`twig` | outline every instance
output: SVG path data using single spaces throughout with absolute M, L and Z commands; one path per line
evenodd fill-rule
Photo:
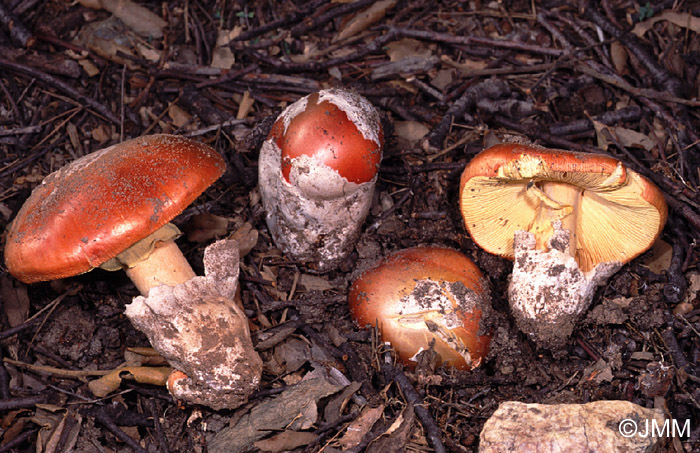
M 11 398 L 11 395 L 9 387 L 10 380 L 10 376 L 7 370 L 4 365 L 3 361 L 0 365 L 0 399 L 7 400 Z M 3 353 L 0 347 L 0 358 L 3 358 Z
M 314 11 L 318 10 L 323 4 L 328 3 L 329 0 L 316 0 L 308 5 L 308 6 L 292 14 L 242 33 L 232 41 L 237 42 L 248 40 L 264 34 L 268 32 L 287 25 L 298 22 L 307 17 Z
M 1 332 L 0 333 L 0 340 L 10 337 L 32 327 L 36 324 L 43 320 L 43 316 L 42 318 L 38 318 L 30 319 L 19 325 Z
M 110 110 L 105 106 L 83 94 L 79 92 L 69 85 L 54 77 L 28 66 L 0 59 L 0 68 L 32 77 L 63 92 L 78 102 L 85 104 L 104 117 L 116 125 L 120 124 L 119 118 Z
M 433 152 L 437 151 L 443 147 L 443 143 L 455 119 L 461 116 L 481 98 L 490 98 L 494 99 L 508 94 L 510 90 L 507 84 L 501 80 L 489 80 L 480 83 L 468 88 L 459 99 L 452 104 L 447 111 L 440 122 L 422 141 L 422 148 L 428 152 Z
M 351 54 L 341 57 L 333 58 L 323 61 L 312 61 L 305 63 L 288 63 L 275 58 L 269 58 L 257 52 L 249 51 L 245 52 L 255 59 L 275 68 L 279 71 L 294 72 L 315 72 L 335 66 L 357 60 L 380 50 L 388 43 L 396 39 L 397 34 L 391 31 L 379 37 L 369 45 L 363 46 Z
M 169 453 L 170 451 L 165 433 L 162 425 L 160 422 L 160 418 L 159 409 L 158 405 L 153 398 L 146 398 L 144 400 L 147 407 L 152 417 L 155 430 L 155 437 L 158 443 L 159 448 L 161 453 Z
M 25 26 L 22 21 L 13 14 L 5 5 L 5 3 L 0 1 L 0 24 L 8 33 L 12 42 L 19 46 L 29 48 L 33 47 L 36 43 L 36 39 Z
M 587 18 L 609 35 L 620 41 L 648 70 L 655 83 L 659 85 L 678 99 L 682 91 L 682 85 L 681 81 L 661 66 L 658 62 L 656 58 L 651 55 L 637 37 L 629 32 L 625 33 L 613 24 L 597 10 L 592 2 L 587 2 L 584 13 Z
M 507 75 L 533 73 L 550 70 L 557 67 L 558 63 L 557 62 L 537 64 L 519 67 L 512 66 L 480 69 L 475 69 L 455 61 L 445 54 L 440 57 L 441 62 L 460 70 L 464 77 L 479 77 L 497 75 Z
M 638 122 L 642 114 L 641 109 L 637 106 L 631 106 L 603 113 L 592 118 L 604 124 L 609 125 L 619 122 Z M 589 130 L 593 128 L 593 122 L 589 119 L 581 119 L 565 123 L 555 124 L 549 127 L 549 132 L 554 135 L 570 135 L 580 133 Z
M 18 361 L 16 360 L 5 357 L 3 361 L 15 366 L 37 372 L 49 374 L 63 378 L 74 379 L 83 379 L 88 376 L 102 376 L 111 372 L 111 370 L 69 370 L 48 366 L 36 365 Z
M 537 45 L 507 40 L 486 38 L 475 36 L 463 36 L 452 34 L 392 27 L 388 29 L 403 37 L 411 38 L 456 45 L 473 46 L 496 47 L 522 51 L 557 57 L 564 55 L 565 51 Z
M 700 106 L 700 101 L 685 99 L 675 96 L 673 92 L 662 92 L 652 89 L 634 87 L 618 76 L 607 75 L 595 69 L 588 64 L 582 62 L 574 65 L 573 69 L 577 71 L 591 76 L 604 82 L 624 90 L 636 96 L 646 97 L 657 100 L 670 102 L 696 107 Z
M 399 386 L 407 401 L 413 405 L 415 413 L 426 431 L 426 436 L 428 441 L 436 453 L 446 453 L 446 449 L 443 443 L 440 428 L 436 425 L 435 421 L 429 411 L 425 408 L 423 399 L 413 387 L 404 373 L 396 368 L 392 365 L 390 356 L 386 354 L 383 362 L 381 365 L 381 369 L 386 381 L 395 381 Z
M 684 253 L 688 248 L 688 244 L 683 233 L 679 227 L 677 219 L 671 218 L 668 225 L 675 239 L 672 248 L 672 255 L 670 264 L 666 272 L 668 279 L 667 283 L 663 289 L 664 296 L 670 304 L 678 304 L 686 294 L 687 284 L 686 280 L 683 274 Z
M 23 408 L 31 408 L 38 404 L 46 402 L 49 397 L 45 394 L 40 394 L 31 396 L 14 398 L 0 400 L 0 411 L 8 411 Z
M 138 443 L 121 429 L 120 429 L 104 409 L 104 407 L 101 407 L 91 412 L 95 419 L 120 440 L 125 443 L 136 452 L 141 453 L 147 453 L 147 451 L 141 447 Z
M 41 428 L 32 428 L 32 429 L 25 431 L 21 434 L 16 437 L 12 440 L 0 446 L 0 453 L 6 452 L 12 450 L 21 445 L 38 432 Z
M 327 12 L 316 17 L 309 17 L 296 26 L 291 29 L 290 33 L 292 37 L 298 37 L 320 26 L 327 24 L 335 18 L 358 10 L 373 3 L 376 0 L 359 0 L 349 3 L 343 3 Z

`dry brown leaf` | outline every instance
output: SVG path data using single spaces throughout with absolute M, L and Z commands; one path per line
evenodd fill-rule
M 155 49 L 152 47 L 146 45 L 141 42 L 135 43 L 135 47 L 141 56 L 152 63 L 156 63 L 160 60 L 162 55 L 160 51 Z
M 648 151 L 654 148 L 656 144 L 655 141 L 645 134 L 619 126 L 613 128 L 613 131 L 617 139 L 618 143 L 626 147 L 642 148 Z
M 611 59 L 617 73 L 621 75 L 625 75 L 629 74 L 628 58 L 628 54 L 626 48 L 618 41 L 612 41 L 610 48 L 610 53 Z
M 700 17 L 694 16 L 689 13 L 681 13 L 668 10 L 645 21 L 636 24 L 632 32 L 639 37 L 641 37 L 652 28 L 654 24 L 660 21 L 668 21 L 680 27 L 689 29 L 696 33 L 700 33 Z
M 116 390 L 120 387 L 122 379 L 129 379 L 141 383 L 163 386 L 166 384 L 168 377 L 173 370 L 169 367 L 145 367 L 136 366 L 132 367 L 125 367 L 116 369 L 98 379 L 92 381 L 87 384 L 89 388 L 96 397 L 104 397 Z
M 302 274 L 299 283 L 308 291 L 323 291 L 330 290 L 334 288 L 327 279 L 323 277 L 306 274 Z
M 171 104 L 168 109 L 168 115 L 172 120 L 174 124 L 178 127 L 182 127 L 186 125 L 191 123 L 193 117 L 183 109 L 176 104 Z
M 30 301 L 27 292 L 26 285 L 13 279 L 6 274 L 0 276 L 0 292 L 3 302 L 3 308 L 7 317 L 10 327 L 15 327 L 26 321 L 28 316 L 30 305 Z
M 163 37 L 163 29 L 167 24 L 162 18 L 144 7 L 129 0 L 78 0 L 81 5 L 94 9 L 105 9 L 111 13 L 139 35 L 158 39 Z
M 248 90 L 246 90 L 239 104 L 239 107 L 237 112 L 236 119 L 245 119 L 249 114 L 255 101 Z
M 430 130 L 429 128 L 422 123 L 417 121 L 397 121 L 394 123 L 395 127 L 395 134 L 399 140 L 405 142 L 404 145 L 410 146 L 415 144 L 423 138 Z
M 237 230 L 230 237 L 238 242 L 239 250 L 239 255 L 241 258 L 245 256 L 254 248 L 257 243 L 259 234 L 258 230 L 253 228 L 252 224 L 246 222 Z
M 110 139 L 111 135 L 110 131 L 108 131 L 106 125 L 99 125 L 90 131 L 90 135 L 92 139 L 96 141 L 100 144 L 104 143 Z
M 432 52 L 426 44 L 421 41 L 413 39 L 407 38 L 391 42 L 385 46 L 387 55 L 390 59 L 391 62 L 396 62 L 408 57 L 419 57 L 428 58 L 432 56 Z
M 201 213 L 191 217 L 183 227 L 183 230 L 189 242 L 202 243 L 227 234 L 229 221 L 227 218 L 207 213 Z
M 78 36 L 80 44 L 102 57 L 121 65 L 125 65 L 130 69 L 134 69 L 138 66 L 130 59 L 119 56 L 122 54 L 136 57 L 133 49 L 134 45 L 134 40 L 124 23 L 112 17 L 102 21 L 90 23 L 83 27 Z
M 375 408 L 365 407 L 362 412 L 347 428 L 344 435 L 339 441 L 340 446 L 345 450 L 355 447 L 360 444 L 362 439 L 382 415 L 384 411 L 385 407 L 383 404 Z
M 659 274 L 669 269 L 672 257 L 672 246 L 661 239 L 659 239 L 651 246 L 651 258 L 646 263 L 647 267 L 654 273 Z
M 230 69 L 235 63 L 235 57 L 229 46 L 228 46 L 232 39 L 236 37 L 240 32 L 240 28 L 229 31 L 230 30 L 219 30 L 218 33 L 215 47 L 212 53 L 211 67 L 221 69 Z
M 333 40 L 334 43 L 356 35 L 382 19 L 390 9 L 396 5 L 397 0 L 381 0 L 374 3 L 366 9 L 356 14 L 339 32 Z
M 156 351 L 151 347 L 130 347 L 124 353 L 125 362 L 129 366 L 142 366 L 146 365 L 153 366 L 167 366 L 168 364 L 166 360 Z
M 443 90 L 453 83 L 455 76 L 455 72 L 456 72 L 454 68 L 450 68 L 446 69 L 442 69 L 437 71 L 435 75 L 431 80 L 431 85 L 432 85 L 440 90 Z
M 270 438 L 258 441 L 252 444 L 262 452 L 275 453 L 291 450 L 307 445 L 315 441 L 319 436 L 310 432 L 284 431 L 275 435 Z

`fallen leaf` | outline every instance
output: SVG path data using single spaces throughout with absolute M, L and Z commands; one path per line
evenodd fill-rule
M 15 327 L 25 322 L 28 316 L 30 305 L 30 301 L 27 292 L 26 285 L 13 279 L 4 273 L 0 278 L 0 292 L 3 302 L 3 308 L 7 317 L 10 327 Z
M 618 126 L 612 129 L 617 139 L 618 143 L 625 147 L 629 147 L 642 148 L 648 151 L 654 148 L 656 144 L 650 137 L 642 133 L 629 129 Z
M 356 14 L 339 32 L 333 40 L 334 43 L 356 35 L 382 19 L 390 9 L 396 5 L 397 0 L 381 0 L 374 3 L 364 10 Z
M 579 383 L 579 384 L 583 384 L 587 382 L 593 381 L 597 383 L 607 382 L 611 382 L 613 378 L 612 370 L 609 364 L 603 359 L 599 359 L 597 362 L 585 368 L 583 372 L 583 376 Z
M 273 436 L 270 438 L 258 441 L 253 444 L 254 447 L 264 452 L 275 453 L 291 450 L 307 445 L 315 441 L 319 436 L 310 432 L 291 431 L 287 430 Z
M 453 83 L 456 72 L 454 68 L 449 68 L 447 69 L 442 69 L 436 72 L 435 76 L 431 80 L 431 85 L 440 90 L 443 90 Z
M 403 409 L 402 413 L 398 415 L 390 427 L 380 436 L 371 442 L 366 450 L 369 453 L 391 453 L 404 451 L 403 447 L 410 437 L 414 426 L 415 417 L 413 405 L 409 404 Z
M 174 124 L 178 127 L 182 127 L 192 122 L 192 116 L 179 106 L 175 104 L 171 104 L 168 110 L 168 116 L 172 119 Z
M 248 90 L 246 90 L 241 101 L 240 100 L 239 106 L 236 117 L 238 119 L 245 119 L 249 114 L 255 101 Z
M 99 125 L 90 131 L 90 134 L 93 140 L 97 141 L 100 145 L 104 143 L 110 139 L 111 135 L 110 131 L 108 131 L 105 125 Z
M 668 10 L 645 21 L 636 24 L 632 31 L 632 32 L 639 37 L 643 37 L 658 21 L 668 21 L 680 27 L 689 29 L 696 33 L 700 33 L 700 18 L 689 13 L 681 13 Z
M 88 386 L 94 395 L 101 398 L 116 390 L 120 387 L 122 379 L 129 379 L 137 382 L 161 386 L 165 386 L 168 377 L 173 370 L 169 367 L 151 367 L 131 366 L 115 369 L 98 379 L 89 382 Z
M 245 256 L 254 248 L 257 243 L 259 235 L 258 230 L 253 228 L 252 224 L 246 222 L 229 237 L 237 241 L 239 249 L 239 255 L 241 258 Z
M 183 227 L 183 229 L 188 241 L 192 242 L 201 243 L 209 241 L 217 237 L 227 235 L 229 222 L 227 218 L 207 213 L 201 213 L 191 217 Z
M 414 145 L 427 134 L 430 130 L 427 126 L 420 122 L 416 121 L 394 121 L 395 133 L 398 139 L 404 141 L 406 145 Z
M 613 65 L 616 71 L 620 75 L 625 75 L 629 74 L 628 58 L 628 54 L 626 48 L 618 41 L 612 41 L 610 48 L 610 54 Z
M 670 267 L 672 256 L 672 246 L 661 239 L 657 239 L 651 247 L 651 258 L 646 263 L 647 266 L 653 273 L 660 274 L 666 271 Z
M 391 62 L 396 62 L 409 57 L 417 57 L 428 58 L 432 56 L 432 52 L 428 46 L 421 41 L 407 38 L 391 42 L 385 46 L 387 55 L 390 59 Z
M 335 288 L 326 278 L 312 275 L 308 274 L 302 274 L 299 283 L 308 291 L 323 291 L 330 290 Z
M 227 30 L 219 30 L 214 50 L 212 52 L 212 56 L 211 67 L 221 69 L 229 69 L 235 64 L 235 57 L 228 44 L 240 33 L 240 29 L 235 29 L 231 31 Z
M 375 423 L 382 415 L 386 406 L 383 404 L 374 408 L 369 407 L 365 407 L 360 415 L 354 420 L 350 424 L 347 428 L 344 435 L 339 441 L 340 446 L 345 450 L 358 446 L 364 436 L 372 427 Z
M 111 13 L 139 35 L 158 39 L 163 37 L 163 28 L 168 25 L 162 18 L 141 5 L 137 4 L 130 0 L 78 0 L 81 5 L 94 9 L 105 9 Z

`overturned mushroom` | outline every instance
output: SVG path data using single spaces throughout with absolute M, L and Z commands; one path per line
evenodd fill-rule
M 475 242 L 487 251 L 514 260 L 514 267 L 509 288 L 510 305 L 519 327 L 534 338 L 539 345 L 552 349 L 559 349 L 571 333 L 578 316 L 588 308 L 596 288 L 624 264 L 648 249 L 661 233 L 667 214 L 666 204 L 660 191 L 650 182 L 615 159 L 607 156 L 546 149 L 516 144 L 505 144 L 492 147 L 479 154 L 467 165 L 461 178 L 460 205 L 466 227 Z
M 328 89 L 304 97 L 285 109 L 274 124 L 270 135 L 261 148 L 259 162 L 259 187 L 268 227 L 277 246 L 296 259 L 313 263 L 322 271 L 331 269 L 344 259 L 351 250 L 370 207 L 382 154 L 383 134 L 378 113 L 366 99 L 353 92 L 340 89 Z
M 391 344 L 405 365 L 414 366 L 418 353 L 431 347 L 438 355 L 441 362 L 463 369 L 477 368 L 488 353 L 491 338 L 489 334 L 480 330 L 481 317 L 490 310 L 490 302 L 482 274 L 473 262 L 457 251 L 441 247 L 416 247 L 394 253 L 363 273 L 352 284 L 348 299 L 352 315 L 359 325 L 378 326 L 383 340 Z
M 26 201 L 9 228 L 5 251 L 5 261 L 10 274 L 27 283 L 56 279 L 84 273 L 98 266 L 108 270 L 125 270 L 143 296 L 148 296 L 148 305 L 159 317 L 152 319 L 153 329 L 143 329 L 156 349 L 171 360 L 175 367 L 187 372 L 196 385 L 231 387 L 231 382 L 215 382 L 223 376 L 222 369 L 236 361 L 231 355 L 245 350 L 242 360 L 248 361 L 250 373 L 230 374 L 247 396 L 257 384 L 261 373 L 261 364 L 250 343 L 246 317 L 232 302 L 231 293 L 208 295 L 200 278 L 194 272 L 173 240 L 181 233 L 174 225 L 168 223 L 220 176 L 226 168 L 223 159 L 209 146 L 178 136 L 154 135 L 133 139 L 85 156 L 47 176 Z M 212 328 L 196 321 L 218 313 L 232 325 L 229 331 L 217 333 L 231 341 L 231 335 L 242 335 L 234 349 L 223 343 L 213 346 L 223 358 L 220 369 L 205 368 L 198 372 L 201 362 L 190 355 L 178 359 L 163 347 L 163 337 L 169 337 L 185 351 L 194 342 L 166 327 L 167 322 L 178 323 L 182 317 L 182 294 L 196 284 L 206 302 L 192 304 L 189 309 L 190 325 L 203 332 L 189 332 L 192 337 Z M 206 283 L 218 288 L 222 284 L 209 278 Z M 130 316 L 144 313 L 133 308 L 126 313 Z M 214 392 L 208 401 L 219 406 L 225 400 L 212 400 Z M 237 259 L 226 264 L 237 270 L 238 263 Z M 227 400 L 241 404 L 240 397 Z M 195 402 L 207 404 L 203 399 L 189 399 Z M 198 299 L 189 291 L 187 299 Z M 227 286 L 235 285 L 227 276 Z M 218 306 L 211 307 L 212 297 Z M 134 322 L 141 329 L 145 324 Z

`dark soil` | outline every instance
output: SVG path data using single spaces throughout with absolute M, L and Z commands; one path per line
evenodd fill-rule
M 607 0 L 591 6 L 583 2 L 441 2 L 398 0 L 362 31 L 341 35 L 371 2 L 290 1 L 210 2 L 203 0 L 141 3 L 168 23 L 163 38 L 141 38 L 122 22 L 109 23 L 119 31 L 101 40 L 91 31 L 113 14 L 58 0 L 3 0 L 0 4 L 0 227 L 4 229 L 43 177 L 78 157 L 129 138 L 155 133 L 189 135 L 214 147 L 227 161 L 228 171 L 174 222 L 184 230 L 209 230 L 203 212 L 225 218 L 223 237 L 250 223 L 260 236 L 241 263 L 241 298 L 258 345 L 267 333 L 281 333 L 277 343 L 259 351 L 266 365 L 259 390 L 242 409 L 216 412 L 175 402 L 164 387 L 126 380 L 105 398 L 96 398 L 87 386 L 94 370 L 111 370 L 124 363 L 127 348 L 149 346 L 146 337 L 134 329 L 122 312 L 137 291 L 123 273 L 98 270 L 67 280 L 25 285 L 1 270 L 1 352 L 6 360 L 0 370 L 0 451 L 91 451 L 205 452 L 217 433 L 312 372 L 335 368 L 356 384 L 355 393 L 320 398 L 315 411 L 303 410 L 310 423 L 291 426 L 295 441 L 278 438 L 250 449 L 337 452 L 347 427 L 369 408 L 381 408 L 353 451 L 478 451 L 480 428 L 501 402 L 580 403 L 614 398 L 661 409 L 680 422 L 691 419 L 691 435 L 665 443 L 666 451 L 700 451 L 700 270 L 699 119 L 700 29 L 692 27 L 700 11 L 694 2 L 641 3 Z M 667 199 L 670 214 L 659 244 L 622 268 L 600 290 L 562 352 L 540 350 L 518 331 L 508 311 L 507 286 L 513 263 L 480 250 L 465 230 L 457 203 L 461 170 L 472 157 L 491 144 L 514 141 L 610 155 L 655 182 Z M 256 186 L 258 150 L 282 108 L 305 94 L 330 86 L 344 86 L 363 94 L 377 107 L 384 121 L 386 144 L 373 206 L 353 254 L 336 270 L 318 275 L 312 263 L 298 263 L 284 256 L 270 240 Z M 478 370 L 456 372 L 424 359 L 415 370 L 385 364 L 374 332 L 353 325 L 346 302 L 349 284 L 360 272 L 393 251 L 427 243 L 458 249 L 476 262 L 489 282 L 493 308 L 491 353 Z M 196 272 L 202 272 L 202 252 L 214 236 L 195 241 L 177 240 Z M 232 66 L 228 72 L 211 66 L 215 50 Z M 632 33 L 637 22 L 658 18 L 646 33 Z M 231 43 L 216 48 L 218 30 L 231 32 Z M 108 42 L 123 46 L 111 55 L 105 54 Z

